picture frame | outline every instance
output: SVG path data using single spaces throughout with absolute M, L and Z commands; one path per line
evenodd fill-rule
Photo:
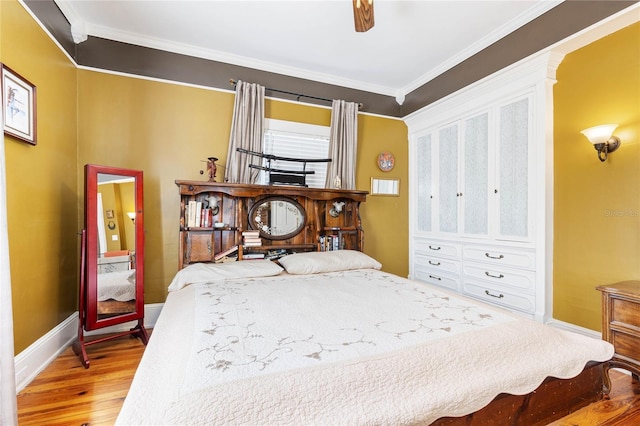
M 33 145 L 37 145 L 36 96 L 36 86 L 31 83 L 16 72 L 3 64 L 0 63 L 3 124 L 4 133 L 11 136 Z
M 400 185 L 400 179 L 394 178 L 377 178 L 371 177 L 371 195 L 399 196 L 400 194 L 399 183 Z

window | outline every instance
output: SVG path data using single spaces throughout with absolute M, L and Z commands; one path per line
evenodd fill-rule
M 309 159 L 323 159 L 328 158 L 330 127 L 279 120 L 265 119 L 264 153 L 283 157 Z M 313 188 L 325 188 L 327 163 L 307 163 L 305 170 L 316 172 L 306 175 L 306 185 Z M 272 161 L 270 165 L 273 169 L 303 171 L 303 163 L 282 161 Z M 267 185 L 269 180 L 268 173 L 263 171 L 259 178 L 259 183 Z M 263 166 L 267 166 L 267 160 L 264 160 Z

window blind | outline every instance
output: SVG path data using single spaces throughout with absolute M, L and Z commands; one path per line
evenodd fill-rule
M 329 137 L 323 135 L 305 134 L 273 129 L 266 129 L 264 135 L 264 153 L 284 157 L 307 159 L 321 159 L 328 158 Z M 327 163 L 307 163 L 305 170 L 316 172 L 306 176 L 306 182 L 307 186 L 315 188 L 324 188 L 325 183 Z M 282 161 L 271 161 L 271 168 L 300 171 L 303 170 L 303 163 Z M 263 171 L 260 177 L 261 184 L 268 184 L 268 173 Z M 265 159 L 263 165 L 266 167 L 267 163 Z

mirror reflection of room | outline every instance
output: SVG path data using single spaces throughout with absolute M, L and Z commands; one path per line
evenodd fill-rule
M 135 181 L 132 177 L 104 174 L 98 174 L 98 181 L 97 208 L 98 240 L 98 320 L 126 313 L 135 312 Z

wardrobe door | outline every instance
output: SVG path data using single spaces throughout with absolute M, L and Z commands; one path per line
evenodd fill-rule
M 498 204 L 497 239 L 526 240 L 531 239 L 529 202 L 530 146 L 530 99 L 527 97 L 499 107 L 498 150 L 498 168 L 497 172 L 498 184 Z
M 417 138 L 416 150 L 417 172 L 416 218 L 417 228 L 417 232 L 431 232 L 433 228 L 432 226 L 433 214 L 433 195 L 434 187 L 433 164 L 433 146 L 431 133 Z
M 464 120 L 463 152 L 463 177 L 464 183 L 461 197 L 463 208 L 463 231 L 465 235 L 488 236 L 489 212 L 488 184 L 489 174 L 489 155 L 488 112 Z
M 439 208 L 438 217 L 438 232 L 454 234 L 458 233 L 458 207 L 460 195 L 458 180 L 459 174 L 458 125 L 454 124 L 444 128 L 440 129 L 438 134 L 439 138 L 438 175 L 439 190 L 438 195 Z

